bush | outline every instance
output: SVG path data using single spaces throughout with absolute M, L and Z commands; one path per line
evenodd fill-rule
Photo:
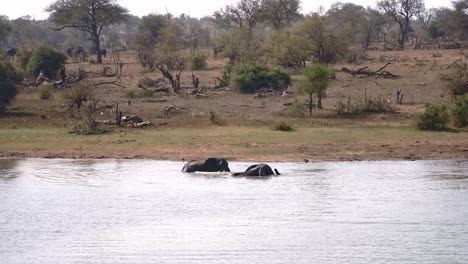
M 190 69 L 193 70 L 201 70 L 207 67 L 207 56 L 205 53 L 201 52 L 197 51 L 199 52 L 194 53 L 191 59 Z
M 214 125 L 220 125 L 222 124 L 221 120 L 220 120 L 218 115 L 214 111 L 210 111 L 208 120 L 209 124 Z
M 455 66 L 451 72 L 447 74 L 443 74 L 439 77 L 443 80 L 448 82 L 448 87 L 454 96 L 465 95 L 463 94 L 468 93 L 468 65 L 467 63 L 464 63 L 460 64 L 455 64 Z
M 456 101 L 455 107 L 453 111 L 453 117 L 455 126 L 459 127 L 463 127 L 468 126 L 468 93 L 466 93 L 462 96 L 457 96 Z
M 30 74 L 35 76 L 39 74 L 42 69 L 46 77 L 50 79 L 54 79 L 61 68 L 64 64 L 66 60 L 66 55 L 51 48 L 46 46 L 42 46 L 33 52 L 27 66 L 27 72 Z
M 294 130 L 290 125 L 289 126 L 286 122 L 282 121 L 281 122 L 275 125 L 274 130 L 278 131 L 289 132 L 294 131 Z
M 426 107 L 425 112 L 419 115 L 417 126 L 418 130 L 441 130 L 445 128 L 449 120 L 449 114 L 447 106 L 443 105 L 435 105 L 428 104 Z
M 77 107 L 75 108 L 80 109 L 87 102 L 93 99 L 94 99 L 94 92 L 90 87 L 86 86 L 77 86 L 66 92 L 63 96 L 64 99 L 67 104 L 70 108 Z
M 4 63 L 0 62 L 0 112 L 3 112 L 4 109 L 16 95 L 17 91 L 16 82 L 21 81 L 21 76 L 14 68 L 10 63 Z
M 296 102 L 292 104 L 288 107 L 289 116 L 290 115 L 294 117 L 304 117 L 305 115 L 305 108 L 303 104 L 299 102 Z
M 233 74 L 231 78 L 231 82 L 236 89 L 237 89 L 242 93 L 253 93 L 257 92 L 261 89 L 268 89 L 279 90 L 286 89 L 291 82 L 289 75 L 281 71 L 269 68 L 265 66 L 253 65 L 244 65 L 235 68 Z
M 47 83 L 46 84 L 45 82 L 40 85 L 39 85 L 37 89 L 37 93 L 40 99 L 43 100 L 48 100 L 53 94 L 53 90 L 51 86 Z

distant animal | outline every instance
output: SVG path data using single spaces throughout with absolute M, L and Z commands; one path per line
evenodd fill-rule
M 182 171 L 185 172 L 230 172 L 229 165 L 228 167 L 228 163 L 225 159 L 219 158 L 209 158 L 205 160 L 193 160 L 186 163 L 183 167 Z
M 13 48 L 10 48 L 5 50 L 8 57 L 8 59 L 13 60 L 15 56 L 17 53 L 17 49 Z
M 254 164 L 247 168 L 246 171 L 232 174 L 234 176 L 245 176 L 249 177 L 260 176 L 269 176 L 280 175 L 279 171 L 276 169 L 273 170 L 269 165 L 265 164 Z
M 107 55 L 107 50 L 105 49 L 101 49 L 101 55 L 105 58 Z
M 74 46 L 67 48 L 66 52 L 68 57 L 74 61 L 75 62 L 80 61 L 84 61 L 86 57 L 86 53 L 83 47 L 79 46 Z

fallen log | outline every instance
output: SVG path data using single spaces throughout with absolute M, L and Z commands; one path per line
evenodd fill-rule
M 401 76 L 393 74 L 388 71 L 384 71 L 384 70 L 387 66 L 391 64 L 391 62 L 388 62 L 388 63 L 376 71 L 374 71 L 368 70 L 368 66 L 361 68 L 357 70 L 354 70 L 344 67 L 340 70 L 353 76 L 354 77 L 363 78 L 370 77 L 381 78 L 385 78 L 394 79 L 401 78 Z

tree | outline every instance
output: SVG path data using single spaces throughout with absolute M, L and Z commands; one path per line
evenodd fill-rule
M 399 26 L 400 33 L 399 36 L 399 48 L 404 49 L 408 33 L 411 31 L 411 19 L 423 10 L 424 10 L 424 4 L 423 0 L 383 0 L 377 2 L 378 7 L 385 12 L 388 16 L 392 17 Z
M 162 15 L 155 14 L 151 14 L 143 17 L 137 33 L 137 44 L 139 49 L 144 48 L 154 48 L 159 38 L 161 31 L 166 25 L 166 18 Z
M 253 30 L 257 24 L 262 20 L 263 16 L 263 7 L 260 1 L 256 0 L 240 0 L 236 6 L 229 5 L 222 9 L 214 13 L 214 17 L 217 25 L 222 28 L 229 28 L 236 27 L 247 30 L 249 36 L 251 36 Z
M 128 10 L 115 3 L 115 0 L 58 0 L 45 10 L 50 13 L 50 19 L 58 26 L 57 30 L 62 30 L 66 28 L 74 28 L 88 33 L 93 44 L 93 48 L 97 53 L 97 62 L 102 64 L 101 43 L 101 39 L 100 37 L 104 27 L 113 24 L 117 24 L 126 20 L 128 14 Z
M 309 115 L 312 116 L 313 102 L 313 95 L 316 94 L 318 98 L 317 107 L 322 110 L 322 104 L 321 100 L 325 93 L 325 91 L 328 85 L 328 81 L 330 73 L 330 70 L 328 66 L 324 64 L 313 64 L 304 68 L 303 73 L 305 78 L 298 83 L 297 90 L 300 92 L 306 92 L 309 96 L 307 103 L 309 107 Z
M 12 25 L 8 19 L 7 17 L 0 15 L 0 49 L 5 39 L 7 39 L 10 34 L 12 31 Z
M 302 16 L 299 12 L 300 8 L 300 0 L 262 0 L 262 4 L 264 11 L 264 19 L 270 22 L 276 30 L 278 30 L 284 27 L 289 25 L 296 20 Z
M 27 70 L 30 75 L 36 76 L 42 71 L 47 78 L 52 79 L 56 77 L 58 72 L 62 67 L 65 63 L 66 59 L 66 55 L 46 46 L 41 46 L 35 50 L 32 54 L 30 59 L 27 65 Z
M 0 112 L 4 111 L 5 106 L 9 104 L 12 99 L 16 96 L 17 91 L 16 82 L 19 82 L 21 80 L 21 76 L 15 69 L 12 64 L 0 62 Z
M 425 9 L 425 8 L 418 13 L 417 12 L 417 17 L 424 31 L 424 36 L 426 42 L 427 40 L 427 39 L 429 31 L 429 27 L 433 17 L 434 11 L 434 9 Z
M 331 18 L 327 16 L 316 13 L 314 13 L 300 23 L 293 29 L 295 33 L 302 37 L 306 44 L 309 45 L 308 49 L 316 62 L 324 64 L 327 63 L 335 63 L 338 57 L 344 55 L 348 49 L 349 43 L 348 37 L 349 33 L 346 29 L 332 28 L 331 25 Z

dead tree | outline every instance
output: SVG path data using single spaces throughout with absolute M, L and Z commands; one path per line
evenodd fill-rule
M 385 78 L 394 79 L 401 78 L 401 76 L 393 74 L 388 71 L 384 71 L 384 70 L 387 66 L 391 64 L 391 62 L 387 63 L 387 64 L 376 71 L 374 71 L 368 70 L 368 66 L 355 70 L 349 69 L 345 67 L 343 67 L 341 71 L 349 74 L 353 76 L 354 77 L 363 78 L 370 77 L 381 78 Z

